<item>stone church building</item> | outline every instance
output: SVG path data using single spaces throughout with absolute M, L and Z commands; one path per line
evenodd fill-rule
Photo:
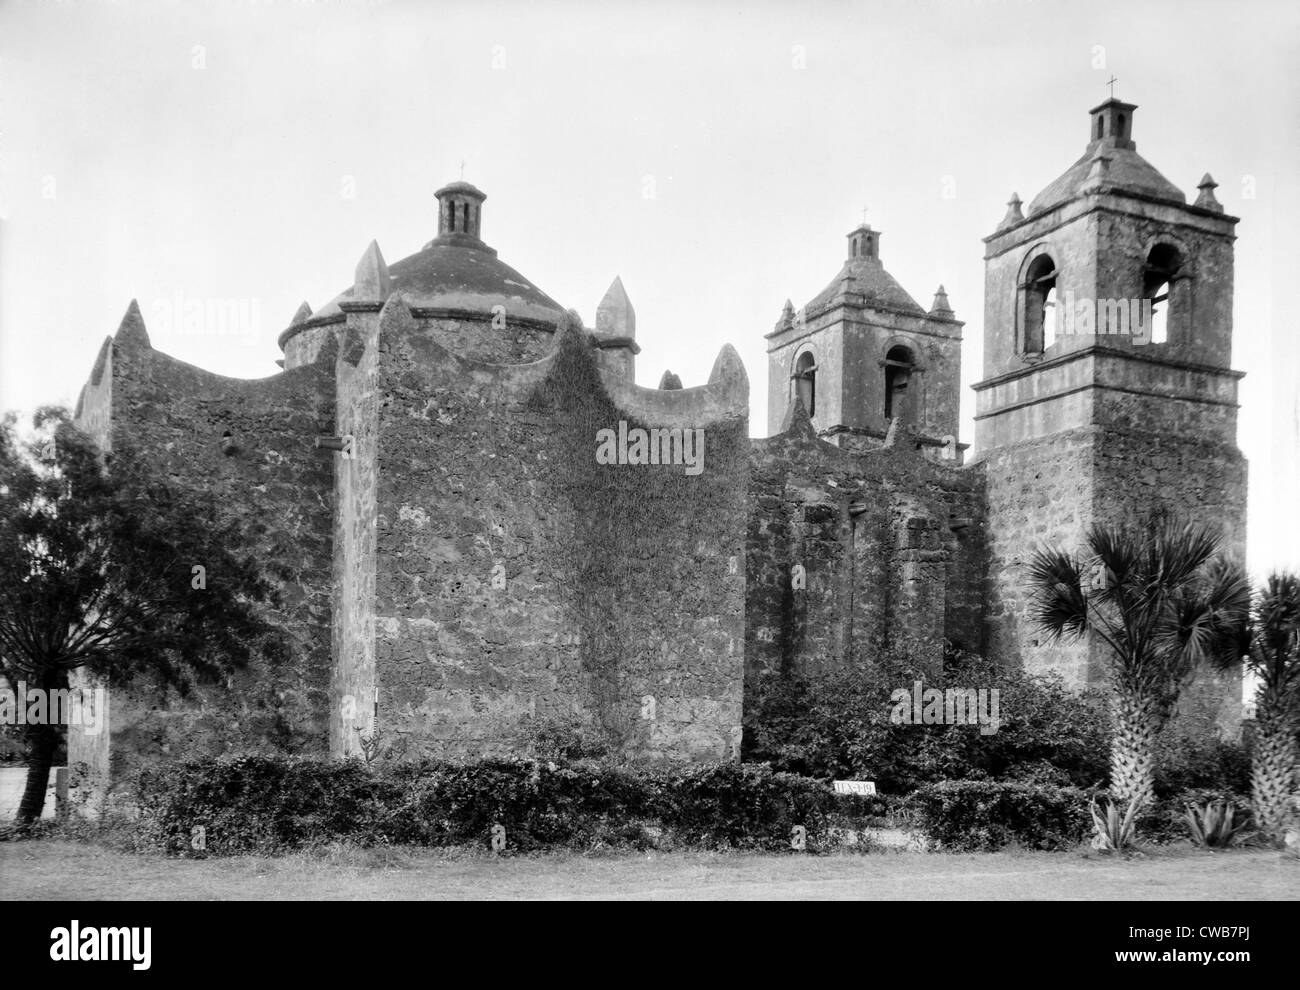
M 110 692 L 110 733 L 71 736 L 69 758 L 100 773 L 141 760 L 252 750 L 354 755 L 376 729 L 406 757 L 491 755 L 516 750 L 542 718 L 580 722 L 631 757 L 679 760 L 738 758 L 746 691 L 767 671 L 870 664 L 886 650 L 908 649 L 938 671 L 945 641 L 1084 686 L 1101 681 L 1101 656 L 1087 644 L 1047 644 L 1029 619 L 1020 562 L 1040 542 L 1074 544 L 1092 522 L 1131 519 L 1160 505 L 1224 529 L 1229 552 L 1245 557 L 1246 462 L 1235 445 L 1239 372 L 1231 370 L 1233 229 L 1206 175 L 1192 202 L 1135 150 L 1133 106 L 1111 98 L 1090 112 L 1086 145 L 1080 158 L 1024 207 L 1017 196 L 985 242 L 983 378 L 976 386 L 975 459 L 958 439 L 962 328 L 941 285 L 927 310 L 884 268 L 881 233 L 864 224 L 848 233 L 843 264 L 825 289 L 798 310 L 788 302 L 767 338 L 768 439 L 750 439 L 748 377 L 735 350 L 724 346 L 706 383 L 687 388 L 667 372 L 656 389 L 635 384 L 636 312 L 616 278 L 588 326 L 507 264 L 482 238 L 485 194 L 463 181 L 437 191 L 437 236 L 416 254 L 388 266 L 376 243 L 363 252 L 351 286 L 314 312 L 305 303 L 279 338 L 282 371 L 257 381 L 218 377 L 155 350 L 135 304 L 102 348 L 77 406 L 77 422 L 107 450 L 127 438 L 149 451 L 164 474 L 251 521 L 259 555 L 282 565 L 280 622 L 292 646 L 287 663 L 258 664 L 185 703 L 119 687 Z M 618 458 L 597 457 L 600 432 L 618 438 Z M 1217 685 L 1226 711 L 1239 700 L 1239 685 Z M 694 436 L 700 470 L 685 461 Z

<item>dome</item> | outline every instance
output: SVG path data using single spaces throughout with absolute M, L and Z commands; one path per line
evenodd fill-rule
M 837 299 L 849 293 L 862 296 L 865 305 L 875 305 L 901 312 L 925 315 L 925 311 L 882 266 L 878 251 L 880 232 L 863 223 L 849 234 L 850 254 L 834 280 L 807 304 L 804 311 L 809 315 L 819 312 Z
M 1094 164 L 1100 158 L 1107 159 L 1104 176 L 1105 183 L 1109 187 L 1182 203 L 1186 202 L 1184 194 L 1134 150 L 1121 148 L 1106 148 L 1100 145 L 1079 159 L 1063 174 L 1050 184 L 1031 201 L 1026 215 L 1031 216 L 1076 197 L 1093 176 Z
M 564 313 L 563 308 L 520 273 L 498 259 L 495 251 L 483 245 L 479 247 L 462 244 L 440 243 L 441 238 L 427 245 L 420 251 L 389 266 L 392 292 L 413 308 L 429 308 L 470 311 L 492 316 L 494 306 L 502 305 L 507 316 L 555 323 Z M 315 313 L 313 320 L 341 313 L 340 303 L 350 300 L 354 289 L 350 287 Z
M 1100 183 L 1108 189 L 1124 191 L 1185 204 L 1185 195 L 1139 154 L 1131 138 L 1133 113 L 1137 106 L 1112 99 L 1091 110 L 1090 142 L 1083 155 L 1060 176 L 1033 198 L 1025 215 L 1029 217 L 1075 198 L 1088 186 Z
M 564 315 L 564 308 L 517 271 L 498 259 L 496 251 L 480 240 L 481 211 L 486 195 L 469 183 L 458 180 L 439 189 L 439 235 L 418 252 L 388 266 L 391 294 L 400 298 L 412 309 L 431 309 L 481 315 L 486 319 L 497 315 L 499 305 L 507 318 L 557 324 Z M 297 331 L 343 313 L 341 305 L 353 298 L 357 287 L 353 284 L 302 322 L 296 322 L 280 336 L 281 348 Z

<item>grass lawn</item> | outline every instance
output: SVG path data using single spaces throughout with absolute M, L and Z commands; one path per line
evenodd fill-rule
M 1300 899 L 1300 860 L 1284 860 L 1278 851 L 1248 850 L 1208 852 L 1185 846 L 1151 849 L 1142 857 L 1119 859 L 1089 852 L 954 855 L 899 851 L 818 857 L 768 854 L 666 853 L 599 855 L 554 854 L 496 858 L 485 852 L 408 849 L 347 849 L 281 856 L 187 860 L 123 853 L 91 844 L 54 839 L 0 843 L 0 899 L 620 899 L 645 900 L 772 899 L 977 899 L 1186 899 L 1191 900 Z

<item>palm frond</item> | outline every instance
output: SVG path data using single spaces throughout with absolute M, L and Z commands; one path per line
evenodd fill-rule
M 1078 561 L 1066 552 L 1049 548 L 1041 548 L 1034 552 L 1026 566 L 1027 579 L 1032 592 L 1031 615 L 1039 626 L 1052 638 L 1082 635 L 1089 627 L 1088 602 L 1083 587 L 1082 569 Z

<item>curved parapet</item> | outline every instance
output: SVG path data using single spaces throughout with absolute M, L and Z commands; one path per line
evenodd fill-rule
M 749 385 L 746 372 L 737 352 L 730 344 L 725 344 L 716 359 L 707 384 L 689 388 L 650 388 L 636 385 L 601 368 L 600 379 L 608 395 L 620 411 L 641 422 L 672 427 L 687 427 L 736 418 L 747 418 L 749 407 Z
M 403 377 L 423 373 L 429 379 L 442 378 L 449 374 L 463 377 L 480 385 L 495 383 L 506 390 L 523 392 L 533 388 L 545 381 L 563 350 L 569 347 L 588 348 L 588 341 L 580 319 L 571 313 L 563 317 L 546 353 L 535 361 L 519 363 L 494 363 L 460 355 L 447 348 L 423 327 L 405 300 L 395 294 L 388 299 L 379 315 L 377 346 L 401 364 Z M 344 342 L 344 350 L 353 364 L 359 358 L 356 341 Z

